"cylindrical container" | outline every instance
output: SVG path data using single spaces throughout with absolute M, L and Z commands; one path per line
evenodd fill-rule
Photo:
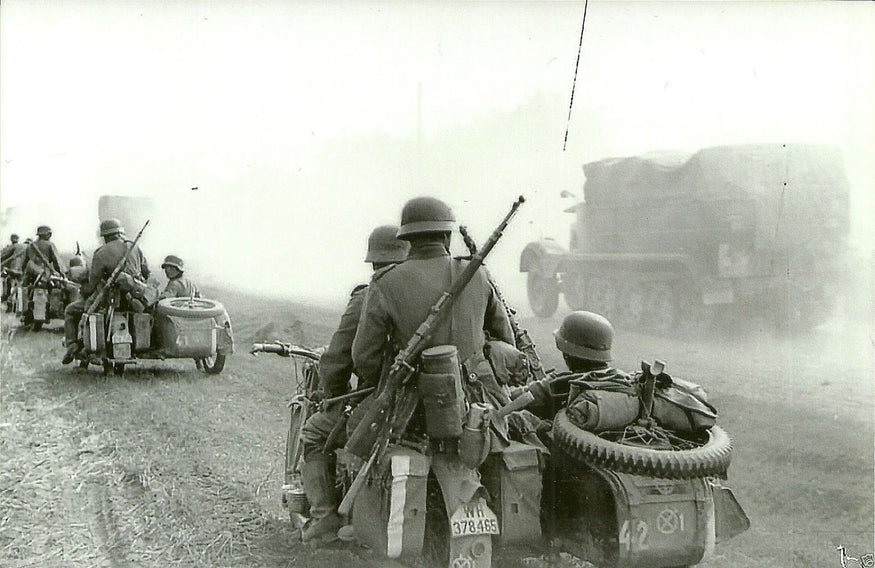
M 429 437 L 434 439 L 457 438 L 461 436 L 465 402 L 461 381 L 461 370 L 456 347 L 452 345 L 440 345 L 423 350 L 420 360 L 420 370 L 417 385 L 425 411 L 426 431 Z
M 467 420 L 460 438 L 458 455 L 463 464 L 470 469 L 476 469 L 481 466 L 488 456 L 491 446 L 491 437 L 488 431 L 489 421 L 487 415 L 492 406 L 482 403 L 473 403 L 470 408 Z

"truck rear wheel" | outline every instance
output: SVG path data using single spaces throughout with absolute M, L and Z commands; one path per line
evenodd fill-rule
M 546 318 L 552 316 L 555 312 L 558 306 L 559 290 L 558 283 L 555 277 L 551 275 L 547 276 L 536 270 L 527 273 L 527 292 L 530 306 L 532 310 L 537 316 Z

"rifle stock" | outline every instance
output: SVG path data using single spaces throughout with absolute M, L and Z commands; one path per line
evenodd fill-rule
M 389 415 L 393 400 L 400 388 L 408 383 L 415 370 L 414 364 L 423 350 L 428 346 L 428 342 L 437 326 L 450 310 L 455 299 L 464 289 L 482 265 L 484 260 L 501 237 L 505 228 L 525 200 L 521 195 L 513 204 L 510 211 L 493 232 L 481 250 L 473 253 L 469 262 L 462 272 L 431 308 L 428 315 L 393 361 L 379 395 L 374 399 L 374 403 L 353 432 L 344 448 L 360 458 L 370 454 L 367 464 L 360 471 L 343 500 L 338 511 L 345 515 L 351 507 L 356 495 L 373 464 L 380 460 L 390 440 L 403 434 L 396 431 Z

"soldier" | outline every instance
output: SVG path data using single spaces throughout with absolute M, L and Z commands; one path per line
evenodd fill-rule
M 302 530 L 302 541 L 306 542 L 325 534 L 335 532 L 340 528 L 342 521 L 336 511 L 338 504 L 335 488 L 335 455 L 332 448 L 325 448 L 326 441 L 340 419 L 342 409 L 338 406 L 318 412 L 308 419 L 302 428 L 303 456 L 302 476 L 305 493 L 310 504 L 311 519 Z M 363 284 L 354 288 L 340 323 L 319 363 L 320 389 L 325 397 L 329 398 L 345 394 L 351 390 L 350 381 L 353 369 L 352 346 L 360 316 L 363 302 L 368 286 Z M 371 263 L 375 271 L 405 260 L 409 249 L 409 243 L 395 238 L 399 227 L 389 225 L 377 227 L 370 233 L 365 261 Z M 361 380 L 356 387 L 363 388 L 369 384 Z
M 406 262 L 377 272 L 371 280 L 353 347 L 353 359 L 357 375 L 370 385 L 378 382 L 385 350 L 397 351 L 397 346 L 406 344 L 442 294 L 462 271 L 467 261 L 451 258 L 449 251 L 451 234 L 456 219 L 449 206 L 434 197 L 419 197 L 408 201 L 403 208 L 398 238 L 410 241 L 411 248 Z M 430 345 L 452 344 L 458 348 L 458 356 L 466 373 L 478 375 L 488 365 L 483 352 L 487 333 L 493 338 L 513 344 L 514 340 L 505 310 L 493 291 L 485 269 L 480 269 L 455 301 L 453 315 L 442 322 L 432 336 Z
M 599 371 L 610 373 L 609 364 L 612 360 L 611 348 L 614 333 L 611 323 L 604 317 L 596 313 L 585 311 L 574 311 L 567 315 L 558 329 L 554 331 L 556 345 L 563 357 L 569 372 L 555 374 L 528 387 L 535 397 L 535 401 L 528 408 L 539 417 L 552 420 L 557 410 L 555 402 L 564 398 L 568 394 L 570 380 L 590 372 Z
M 37 240 L 29 244 L 26 250 L 24 260 L 25 272 L 25 285 L 29 285 L 37 279 L 43 272 L 54 270 L 58 275 L 62 274 L 61 264 L 59 260 L 60 256 L 54 243 L 50 240 L 52 236 L 52 231 L 50 227 L 46 225 L 42 225 L 37 228 Z
M 24 265 L 24 261 L 27 245 L 19 242 L 19 236 L 13 233 L 10 237 L 10 244 L 4 247 L 0 253 L 0 261 L 9 274 L 15 276 L 20 276 Z M 11 292 L 12 278 L 4 278 L 2 296 L 2 301 L 6 300 Z
M 161 267 L 164 271 L 168 281 L 164 290 L 158 297 L 158 300 L 175 297 L 201 297 L 196 285 L 188 278 L 184 274 L 184 263 L 182 259 L 175 255 L 169 255 L 165 257 Z
M 126 275 L 125 282 L 145 282 L 150 274 L 147 262 L 139 247 L 124 238 L 124 228 L 118 219 L 108 219 L 100 223 L 100 233 L 106 243 L 94 252 L 87 282 L 83 285 L 80 291 L 83 299 L 69 304 L 65 310 L 65 343 L 67 350 L 62 362 L 66 364 L 71 363 L 78 350 L 82 347 L 78 339 L 78 325 L 85 308 L 86 298 L 98 290 L 111 275 L 130 247 L 134 246 L 124 264 L 121 274 Z M 142 312 L 145 307 L 141 301 L 128 292 L 123 297 L 124 303 L 123 307 Z
M 410 241 L 411 249 L 405 262 L 376 272 L 372 278 L 364 303 L 352 350 L 355 372 L 367 384 L 378 384 L 384 357 L 394 357 L 401 346 L 406 345 L 439 299 L 464 270 L 469 260 L 452 258 L 449 251 L 455 218 L 448 204 L 432 197 L 420 197 L 407 201 L 402 210 L 399 238 Z M 470 402 L 493 402 L 499 396 L 507 397 L 498 385 L 484 350 L 487 336 L 513 344 L 514 340 L 506 312 L 489 281 L 487 271 L 481 268 L 475 272 L 465 288 L 457 295 L 447 316 L 437 323 L 425 347 L 453 344 L 462 371 L 464 394 Z M 429 449 L 433 452 L 431 467 L 444 492 L 446 509 L 450 515 L 465 502 L 469 502 L 481 486 L 479 471 L 464 466 L 451 444 L 434 442 Z M 409 437 L 442 425 L 426 424 L 422 403 L 414 408 L 405 430 Z M 406 408 L 417 396 L 396 403 L 396 408 Z M 416 389 L 414 380 L 407 389 Z M 392 433 L 404 436 L 401 430 Z

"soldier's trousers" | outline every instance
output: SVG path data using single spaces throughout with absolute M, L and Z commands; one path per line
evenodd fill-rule
M 325 411 L 320 411 L 312 415 L 304 424 L 302 430 L 302 435 L 303 457 L 305 462 L 314 458 L 323 453 L 324 446 L 332 430 L 342 417 L 342 405 L 335 405 L 335 407 Z M 346 436 L 344 431 L 338 441 L 340 447 L 344 446 Z M 332 450 L 330 457 L 335 456 Z
M 85 309 L 85 300 L 80 299 L 67 305 L 64 312 L 65 328 L 65 345 L 69 346 L 78 340 L 78 326 Z

